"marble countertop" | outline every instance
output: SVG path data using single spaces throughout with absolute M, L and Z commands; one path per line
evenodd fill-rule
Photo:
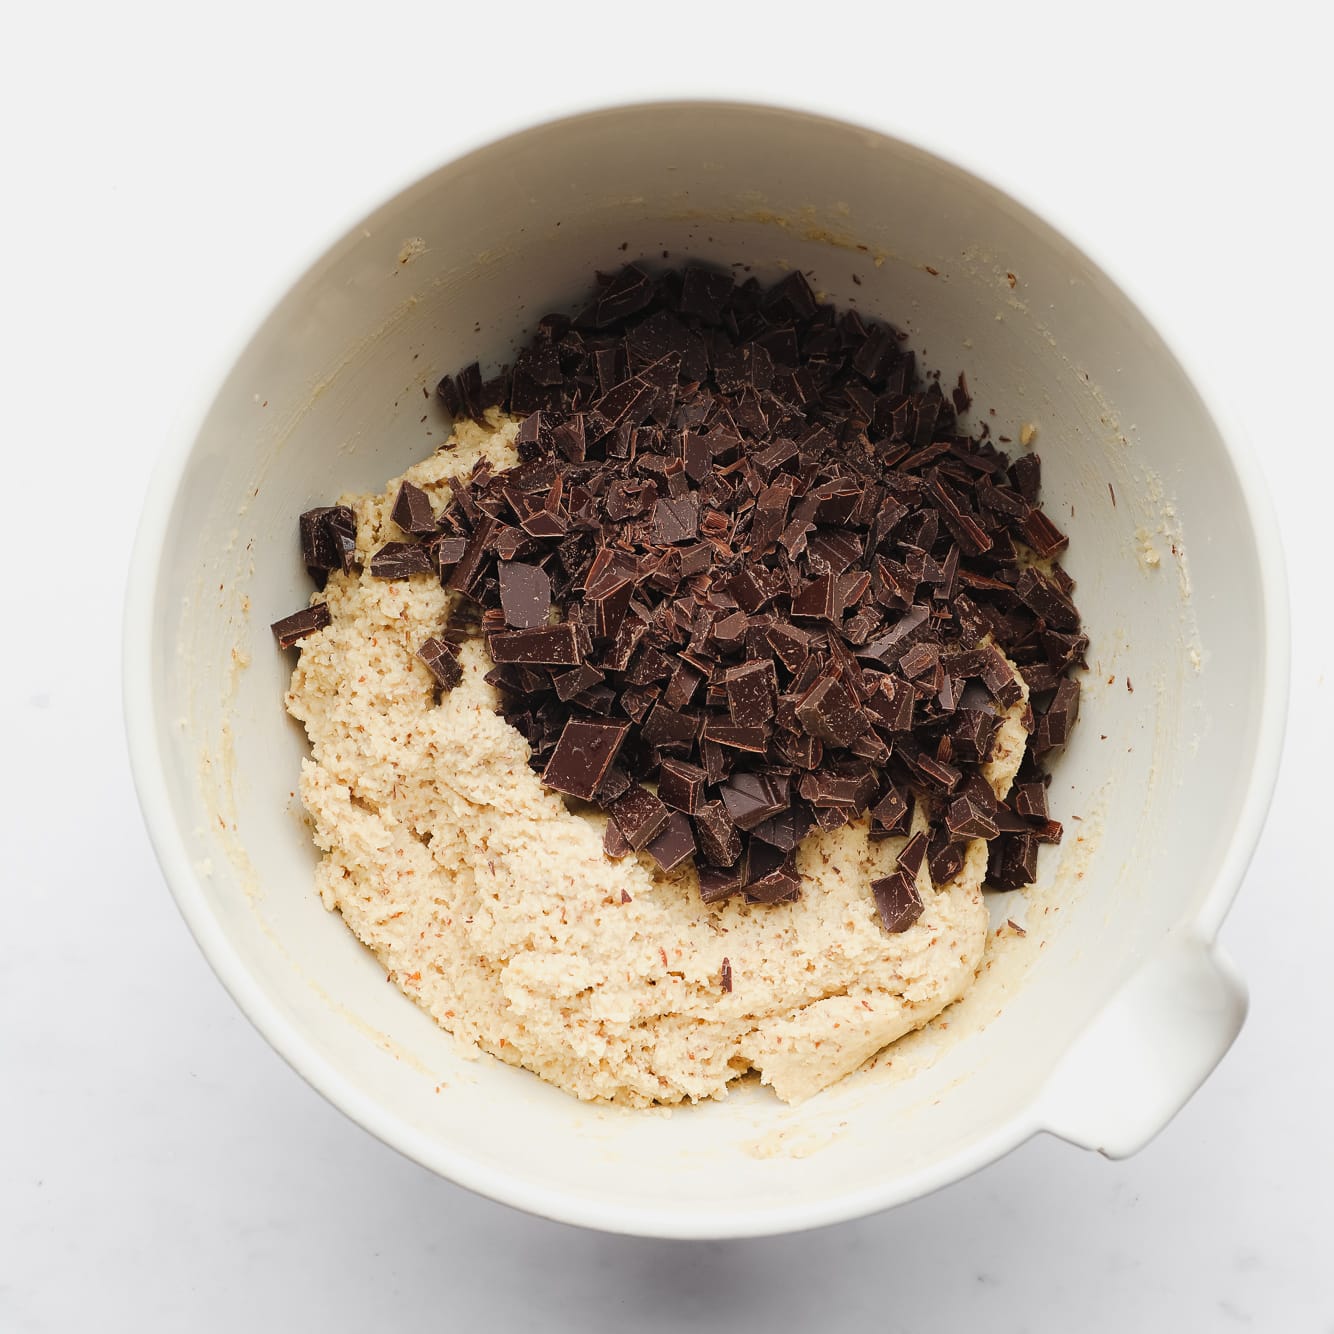
M 1315 9 L 1271 3 L 1261 24 L 1198 19 L 1172 7 L 1124 4 L 1083 18 L 1066 7 L 844 5 L 814 33 L 770 5 L 702 45 L 689 37 L 719 6 L 676 4 L 670 32 L 654 33 L 631 5 L 584 15 L 585 38 L 520 9 L 236 3 L 204 10 L 132 2 L 111 8 L 30 6 L 10 19 L 0 105 L 7 128 L 4 455 L 17 610 L 0 659 L 6 737 L 0 746 L 6 857 L 0 983 L 0 1331 L 467 1329 L 573 1331 L 936 1329 L 1017 1331 L 1334 1330 L 1328 1047 L 1334 1016 L 1327 943 L 1334 934 L 1334 876 L 1312 856 L 1326 824 L 1331 726 L 1327 421 L 1321 402 L 1329 374 L 1328 154 L 1315 125 L 1330 114 Z M 1289 548 L 1295 607 L 1293 722 L 1273 815 L 1223 939 L 1252 987 L 1252 1014 L 1232 1053 L 1182 1114 L 1139 1156 L 1117 1164 L 1043 1138 L 969 1180 L 896 1212 L 803 1236 L 721 1244 L 656 1243 L 595 1235 L 525 1217 L 437 1180 L 368 1137 L 308 1089 L 252 1030 L 209 972 L 161 883 L 130 787 L 118 704 L 119 612 L 133 518 L 183 384 L 330 228 L 429 156 L 441 118 L 507 122 L 568 100 L 573 65 L 581 98 L 630 96 L 696 59 L 712 76 L 776 99 L 817 79 L 845 98 L 848 111 L 969 150 L 1135 275 L 1201 362 L 1211 363 L 1264 454 Z M 754 49 L 747 73 L 721 58 L 745 42 Z

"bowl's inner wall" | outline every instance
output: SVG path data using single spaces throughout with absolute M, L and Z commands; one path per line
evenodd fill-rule
M 535 129 L 453 163 L 391 202 L 327 254 L 275 310 L 237 364 L 205 421 L 176 502 L 159 574 L 153 666 L 159 738 L 179 825 L 203 874 L 192 887 L 285 1025 L 351 1083 L 354 1111 L 434 1165 L 482 1187 L 487 1166 L 551 1192 L 633 1208 L 772 1210 L 830 1201 L 873 1184 L 927 1182 L 934 1165 L 977 1146 L 1019 1113 L 1080 1027 L 1143 956 L 1207 891 L 1242 800 L 1257 724 L 1263 653 L 1248 629 L 1262 622 L 1256 557 L 1235 477 L 1214 426 L 1180 369 L 1126 299 L 1070 245 L 1009 199 L 920 151 L 834 122 L 765 109 L 685 106 L 612 111 Z M 1082 719 L 1051 791 L 1071 845 L 1043 864 L 1047 876 L 1067 857 L 1057 927 L 1026 978 L 986 1030 L 949 1041 L 936 1065 L 906 1083 L 860 1076 L 793 1113 L 758 1091 L 668 1117 L 591 1109 L 499 1063 L 470 1061 L 398 992 L 311 890 L 312 849 L 294 795 L 305 738 L 281 708 L 292 657 L 275 651 L 267 625 L 309 597 L 294 538 L 297 512 L 349 490 L 374 489 L 440 442 L 448 429 L 431 394 L 438 375 L 471 359 L 505 361 L 538 316 L 576 302 L 594 270 L 638 258 L 740 262 L 767 281 L 798 265 L 831 300 L 898 322 L 927 366 L 968 375 L 976 414 L 1004 436 L 1036 423 L 1049 513 L 1074 535 L 1068 562 L 1093 641 Z M 758 1157 L 744 1147 L 779 1126 L 810 1143 L 834 1136 L 816 1157 Z M 1178 523 L 1188 545 L 1193 598 L 1170 544 Z M 1081 831 L 1089 836 L 1082 864 L 1071 851 Z

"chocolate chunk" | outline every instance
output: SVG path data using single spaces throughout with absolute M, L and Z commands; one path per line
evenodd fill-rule
M 336 506 L 329 509 L 323 519 L 324 530 L 332 544 L 337 557 L 336 563 L 332 568 L 340 568 L 346 574 L 353 569 L 356 558 L 357 527 L 355 514 L 351 508 L 346 506 Z
M 603 682 L 605 678 L 602 672 L 587 664 L 581 664 L 566 672 L 559 672 L 553 675 L 552 683 L 558 699 L 564 702 L 571 700 Z
M 668 805 L 678 810 L 693 814 L 700 810 L 707 774 L 703 768 L 685 761 L 667 757 L 662 762 L 659 773 L 658 792 L 660 799 Z
M 928 847 L 928 868 L 933 884 L 939 887 L 954 879 L 962 869 L 965 856 L 963 845 L 951 839 L 942 829 L 936 833 L 930 841 Z
M 488 637 L 488 648 L 494 661 L 498 663 L 541 664 L 556 666 L 573 666 L 579 663 L 580 656 L 574 628 L 569 622 L 558 625 L 538 628 L 509 630 L 494 633 Z
M 679 499 L 661 498 L 654 505 L 652 516 L 652 540 L 657 543 L 670 544 L 693 541 L 699 530 L 699 504 L 695 496 L 684 496 Z
M 433 563 L 426 546 L 416 543 L 390 542 L 381 547 L 370 559 L 370 573 L 373 577 L 388 580 L 408 578 L 415 574 L 431 572 Z
M 683 276 L 679 308 L 683 314 L 696 316 L 709 323 L 715 323 L 721 318 L 724 306 L 734 289 L 733 279 L 726 273 L 695 267 L 688 267 Z
M 461 536 L 445 536 L 433 540 L 427 547 L 428 553 L 433 556 L 436 568 L 442 580 L 447 578 L 449 569 L 462 560 L 468 549 L 468 539 Z
M 923 912 L 923 905 L 912 878 L 906 871 L 898 870 L 889 876 L 872 881 L 871 887 L 883 929 L 890 934 L 898 934 L 907 930 L 916 922 Z
M 1039 718 L 1032 739 L 1032 748 L 1034 756 L 1039 758 L 1065 746 L 1078 717 L 1079 709 L 1080 687 L 1077 681 L 1068 678 L 1061 681 L 1049 706 Z
M 800 884 L 793 853 L 784 851 L 761 840 L 752 840 L 747 847 L 745 873 L 743 877 L 743 887 L 747 901 L 753 903 L 772 903 L 790 901 L 799 896 Z
M 1022 691 L 1008 662 L 993 644 L 980 651 L 983 655 L 978 674 L 986 687 L 1002 707 L 1009 708 L 1022 698 Z
M 664 831 L 648 843 L 646 849 L 664 871 L 673 870 L 694 853 L 696 846 L 690 822 L 681 811 L 672 811 Z
M 1046 559 L 1056 555 L 1068 546 L 1070 539 L 1040 510 L 1035 508 L 1029 510 L 1019 526 L 1024 540 L 1036 553 L 1039 557 Z
M 1032 567 L 1022 570 L 1013 589 L 1020 600 L 1056 630 L 1073 631 L 1079 628 L 1080 620 L 1079 613 L 1071 601 L 1054 582 Z
M 998 825 L 991 814 L 973 795 L 966 793 L 955 798 L 948 806 L 945 819 L 946 827 L 954 839 L 994 839 L 999 833 Z
M 530 629 L 546 625 L 551 605 L 551 578 L 541 567 L 513 562 L 500 562 L 499 567 L 499 596 L 506 626 L 518 629 Z
M 556 746 L 543 772 L 543 783 L 556 790 L 589 801 L 593 799 L 618 753 L 629 731 L 629 725 L 593 720 L 572 718 L 566 722 Z
M 720 987 L 723 993 L 730 993 L 733 988 L 733 977 L 730 959 L 726 956 L 723 957 L 720 972 Z
M 919 831 L 910 837 L 899 853 L 896 869 L 903 872 L 915 880 L 927 855 L 928 840 L 925 832 Z
M 645 788 L 636 784 L 608 804 L 608 810 L 622 835 L 633 849 L 637 850 L 645 847 L 666 829 L 672 812 L 655 796 Z
M 603 853 L 610 858 L 618 860 L 628 855 L 632 850 L 630 846 L 626 841 L 614 821 L 609 820 L 604 828 L 603 839 Z
M 401 529 L 416 536 L 428 536 L 435 531 L 436 523 L 430 501 L 425 492 L 411 483 L 405 481 L 401 484 L 391 511 L 391 518 Z
M 1028 834 L 1006 834 L 990 843 L 986 881 L 989 887 L 1001 890 L 1020 889 L 1036 880 L 1038 846 L 1038 839 Z
M 415 654 L 430 672 L 438 686 L 445 691 L 451 690 L 463 679 L 457 646 L 446 640 L 432 637 L 425 640 Z
M 798 805 L 789 808 L 765 820 L 751 831 L 753 838 L 768 843 L 785 852 L 793 851 L 814 825 L 814 818 L 805 807 Z
M 1049 817 L 1046 786 L 1040 782 L 1017 783 L 1011 796 L 1011 804 L 1018 815 L 1034 820 L 1047 821 Z
M 654 295 L 654 285 L 645 273 L 631 264 L 623 269 L 599 295 L 595 307 L 595 322 L 598 327 L 604 327 L 624 319 L 649 305 Z
M 737 862 L 743 848 L 740 835 L 723 802 L 718 800 L 703 802 L 695 814 L 695 825 L 702 853 L 709 863 L 716 866 L 732 866 Z
M 749 831 L 787 806 L 787 794 L 781 794 L 770 779 L 762 775 L 749 773 L 735 774 L 720 790 L 721 801 L 732 821 L 738 828 Z
M 293 646 L 310 634 L 331 624 L 331 615 L 327 606 L 323 603 L 317 603 L 309 607 L 296 612 L 273 623 L 271 628 L 280 648 L 285 649 Z
M 890 784 L 878 803 L 872 809 L 872 817 L 875 824 L 890 834 L 906 834 L 909 827 L 909 808 L 907 802 L 897 788 Z
M 321 507 L 304 512 L 299 518 L 299 532 L 303 561 L 312 574 L 341 569 L 346 572 L 351 569 L 355 553 L 356 526 L 354 514 L 348 507 Z
M 827 676 L 810 690 L 796 707 L 796 715 L 807 734 L 828 743 L 846 746 L 869 727 L 868 719 L 858 706 L 855 699 L 842 682 Z
M 761 660 L 729 669 L 723 679 L 727 697 L 728 709 L 733 722 L 740 726 L 751 727 L 762 725 L 773 717 L 776 705 L 777 680 L 773 662 Z
M 705 905 L 721 901 L 740 891 L 742 887 L 744 867 L 740 860 L 738 850 L 738 859 L 736 865 L 729 867 L 719 867 L 712 864 L 698 868 L 698 875 L 701 900 Z

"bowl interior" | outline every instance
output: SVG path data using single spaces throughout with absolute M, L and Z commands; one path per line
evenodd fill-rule
M 1212 886 L 1243 800 L 1263 689 L 1262 588 L 1244 497 L 1216 427 L 1179 365 L 1123 294 L 1071 244 L 1014 201 L 931 155 L 879 134 L 792 111 L 685 103 L 615 110 L 544 125 L 459 158 L 386 204 L 328 251 L 274 309 L 217 392 L 162 511 L 149 666 L 165 802 L 148 810 L 158 841 L 184 850 L 172 884 L 217 969 L 288 1059 L 379 1135 L 464 1184 L 555 1216 L 632 1230 L 705 1235 L 812 1224 L 900 1200 L 962 1173 L 1026 1133 L 1033 1094 L 1082 1026 L 1163 934 L 1191 918 Z M 973 1000 L 900 1054 L 795 1110 L 745 1086 L 726 1102 L 650 1115 L 582 1105 L 524 1073 L 464 1052 L 399 993 L 310 887 L 315 855 L 294 794 L 305 738 L 281 707 L 292 658 L 275 650 L 267 626 L 309 596 L 295 541 L 296 514 L 345 490 L 375 489 L 444 439 L 448 426 L 431 392 L 439 375 L 475 357 L 498 364 L 545 311 L 573 306 L 594 273 L 626 260 L 735 262 L 767 281 L 797 265 L 830 300 L 897 322 L 928 367 L 968 375 L 975 415 L 1003 437 L 1035 424 L 1049 513 L 1073 534 L 1068 563 L 1093 642 L 1080 725 L 1052 784 L 1054 814 L 1066 822 L 1067 845 L 1045 854 L 1039 893 L 995 899 L 994 914 L 1025 925 L 980 980 Z

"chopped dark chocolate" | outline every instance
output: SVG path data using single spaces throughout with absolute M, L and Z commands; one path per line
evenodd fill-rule
M 897 870 L 889 876 L 872 881 L 871 887 L 883 929 L 889 934 L 897 934 L 906 931 L 916 922 L 923 912 L 923 905 L 913 880 L 906 870 Z
M 565 724 L 555 748 L 543 772 L 543 782 L 553 789 L 589 801 L 594 798 L 618 753 L 629 731 L 629 725 L 597 720 L 571 718 Z
M 579 648 L 573 624 L 566 622 L 558 625 L 536 628 L 498 631 L 488 636 L 488 649 L 496 663 L 538 664 L 557 666 L 574 666 L 580 662 Z
M 444 691 L 452 690 L 463 679 L 457 646 L 450 641 L 435 637 L 425 640 L 415 655 L 427 667 L 438 686 Z
M 370 573 L 373 577 L 388 580 L 404 579 L 416 574 L 432 572 L 433 566 L 427 546 L 417 543 L 389 542 L 371 556 Z
M 485 462 L 449 482 L 450 501 L 437 517 L 423 490 L 404 482 L 391 513 L 410 540 L 380 548 L 370 572 L 393 579 L 430 569 L 453 592 L 447 627 L 420 654 L 443 689 L 460 670 L 451 642 L 481 624 L 504 714 L 530 743 L 533 765 L 552 787 L 609 812 L 608 855 L 646 848 L 669 871 L 694 857 L 705 902 L 742 892 L 750 902 L 787 902 L 800 893 L 794 853 L 810 829 L 833 830 L 870 809 L 872 839 L 907 835 L 914 809 L 929 825 L 906 843 L 895 875 L 877 882 L 876 900 L 887 930 L 904 930 L 922 909 L 911 880 L 924 863 L 938 885 L 958 874 L 970 839 L 987 838 L 1002 883 L 1030 873 L 1036 844 L 1061 833 L 1047 813 L 1040 758 L 1066 744 L 1078 712 L 1077 670 L 1088 647 L 1059 556 L 1068 539 L 1039 507 L 1040 467 L 1036 454 L 1010 459 L 980 432 L 960 434 L 972 399 L 962 374 L 952 391 L 922 372 L 894 328 L 820 303 L 799 271 L 769 289 L 704 267 L 656 276 L 633 264 L 599 278 L 592 300 L 574 320 L 548 316 L 509 369 L 484 380 L 476 364 L 441 382 L 439 396 L 451 415 L 479 417 L 493 403 L 518 417 L 518 467 L 498 471 Z M 318 581 L 355 562 L 355 515 L 327 508 L 301 516 L 301 553 Z M 1031 747 L 1012 804 L 997 803 L 983 776 L 1004 711 L 1022 706 Z
M 709 863 L 716 866 L 733 866 L 741 855 L 742 843 L 738 830 L 721 799 L 703 802 L 695 816 L 695 825 L 703 854 Z
M 428 536 L 435 532 L 436 522 L 429 498 L 423 490 L 404 480 L 401 484 L 391 511 L 391 518 L 401 529 L 415 536 Z
M 662 801 L 680 811 L 693 815 L 700 810 L 707 776 L 705 769 L 688 762 L 672 758 L 665 758 L 661 763 L 658 780 L 658 794 Z
M 506 625 L 518 629 L 531 629 L 546 625 L 551 607 L 551 580 L 546 570 L 534 565 L 502 561 L 499 565 L 499 597 Z
M 670 809 L 644 787 L 635 784 L 620 796 L 610 802 L 607 809 L 629 845 L 637 850 L 645 847 L 667 827 L 671 814 Z
M 686 815 L 678 811 L 672 811 L 665 829 L 646 845 L 646 850 L 664 871 L 671 871 L 695 853 L 696 846 L 690 823 Z
M 292 647 L 309 635 L 331 624 L 331 615 L 326 604 L 317 603 L 309 607 L 296 612 L 273 623 L 271 628 L 280 648 L 284 649 Z

